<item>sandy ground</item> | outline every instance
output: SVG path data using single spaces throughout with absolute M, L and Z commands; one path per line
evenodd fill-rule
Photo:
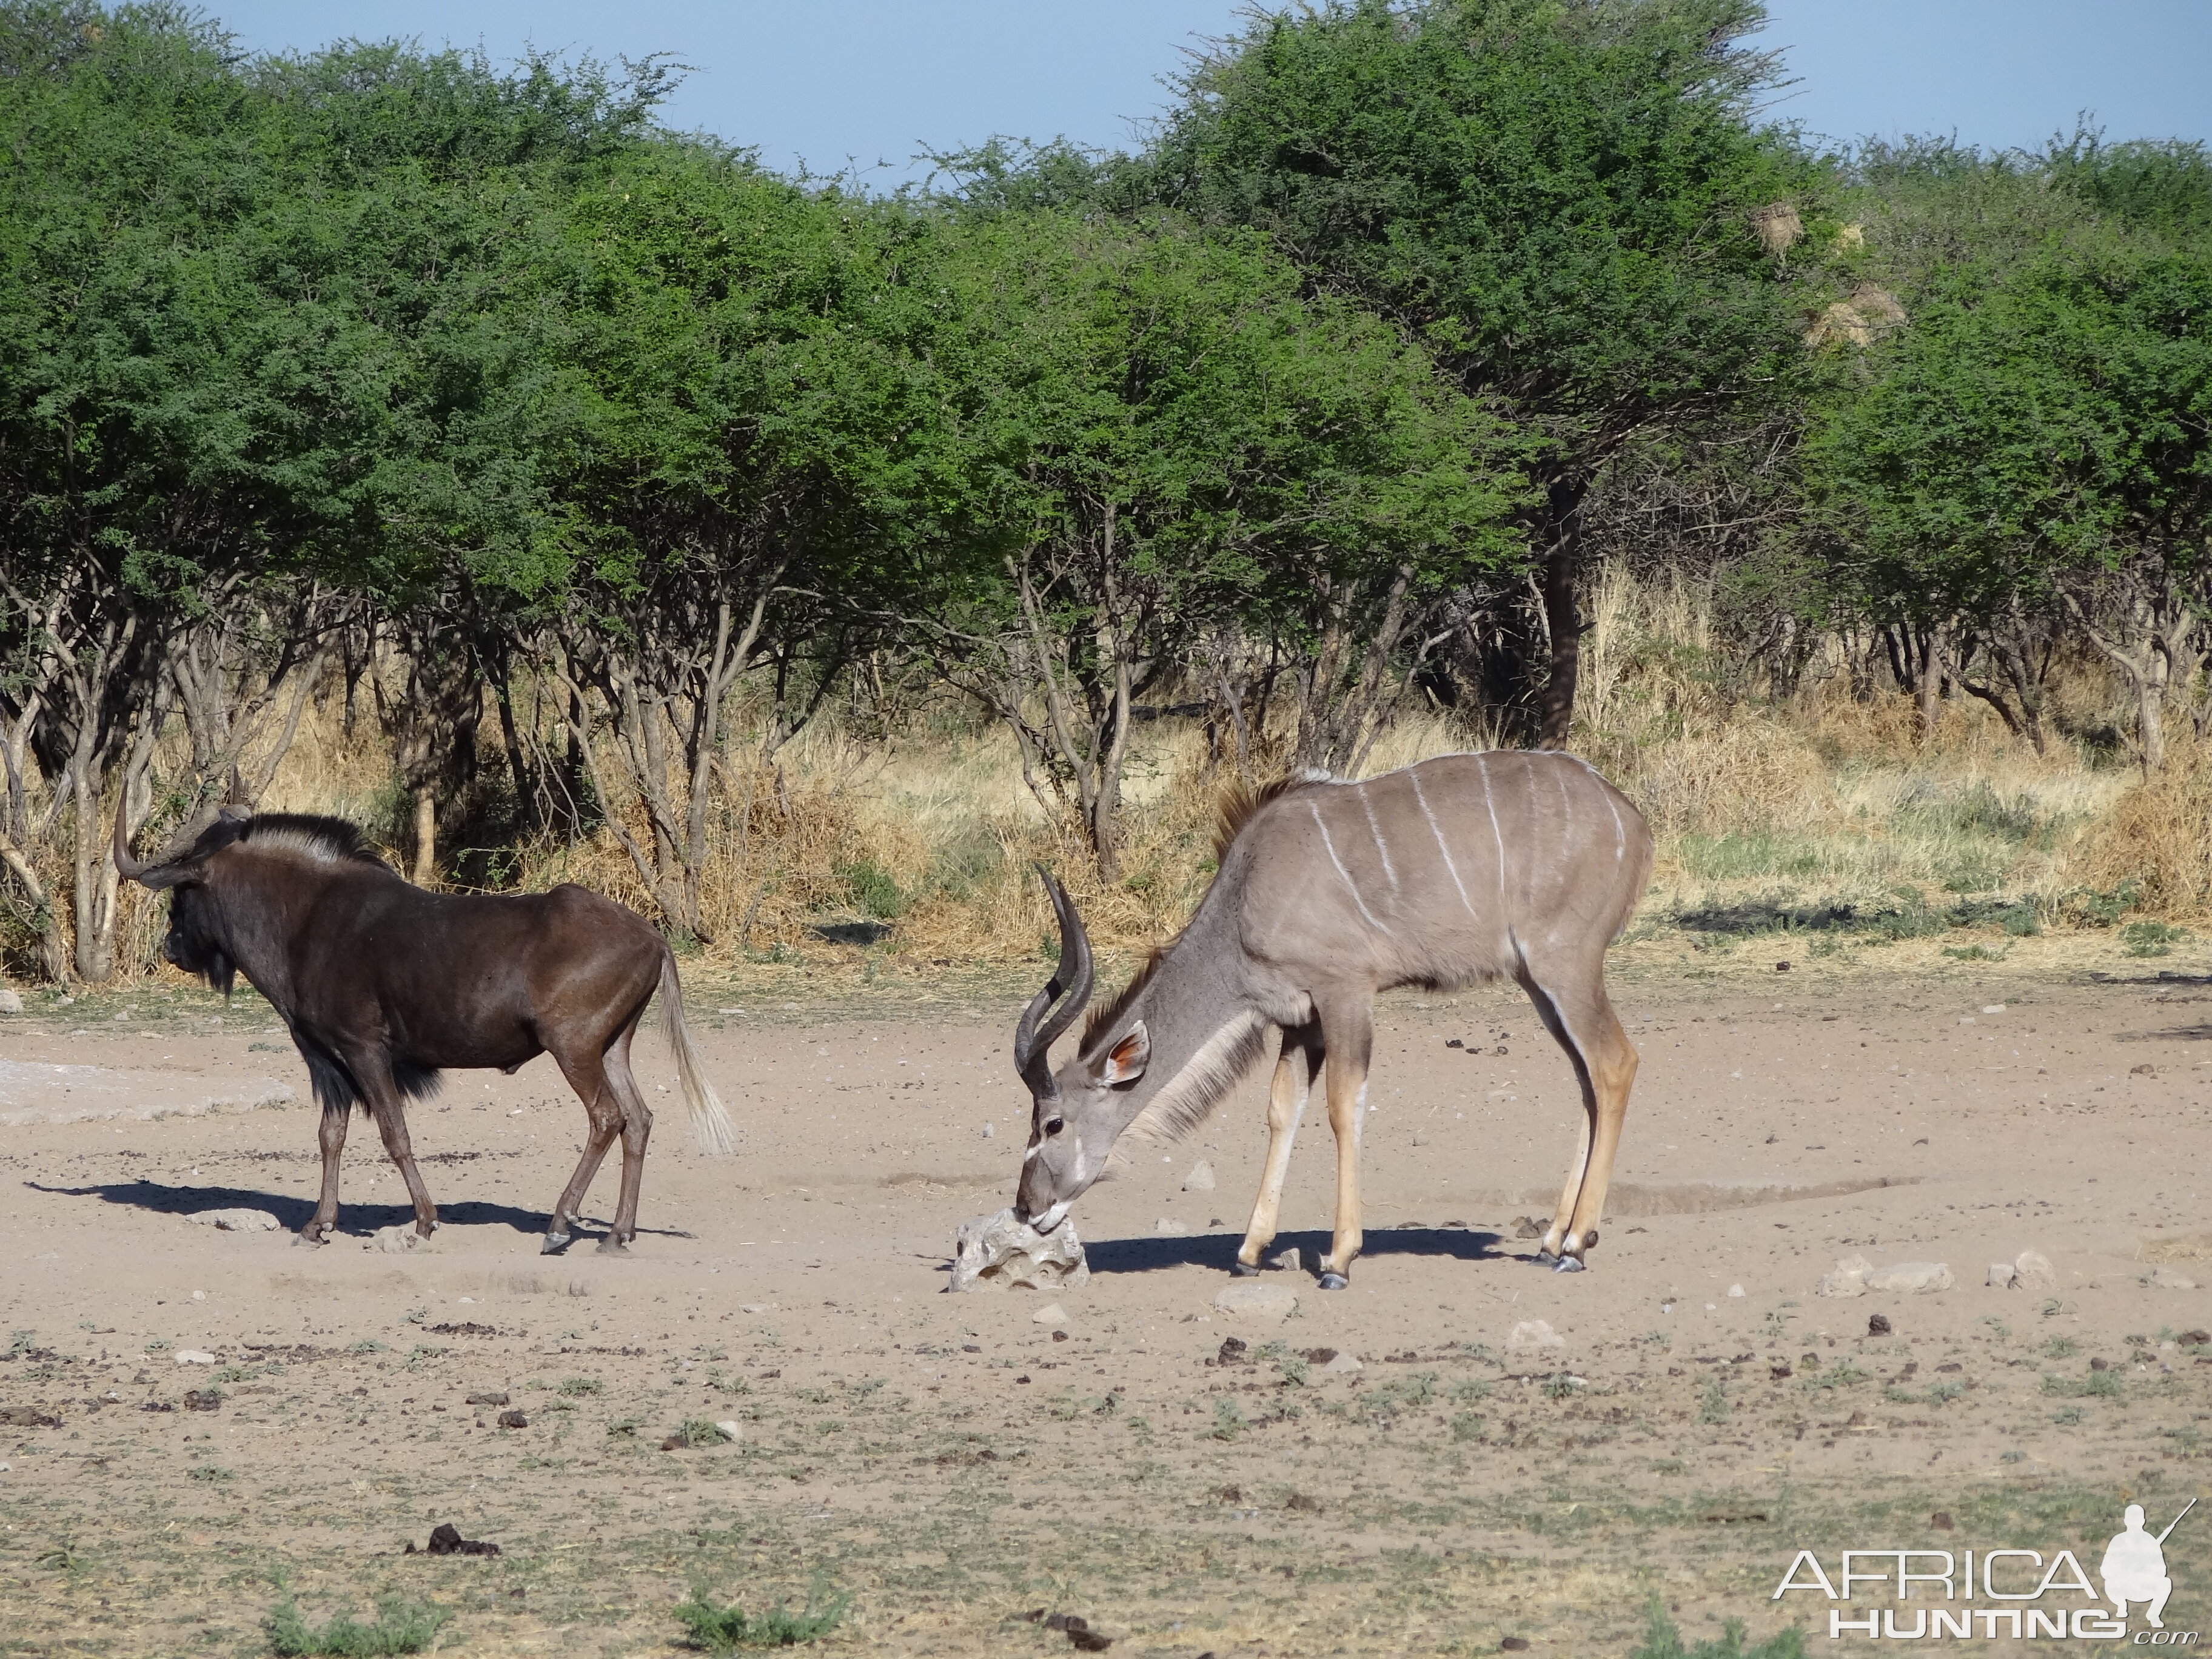
M 663 1653 L 678 1636 L 668 1611 L 696 1583 L 752 1607 L 848 1595 L 835 1648 L 934 1655 L 1067 1651 L 1030 1612 L 1076 1612 L 1133 1655 L 1275 1655 L 1628 1652 L 1656 1596 L 1692 1638 L 1802 1625 L 1826 1650 L 1826 1601 L 1771 1595 L 1797 1550 L 2009 1547 L 2097 1554 L 2133 1498 L 2162 1527 L 2212 1468 L 2212 1292 L 2146 1282 L 2153 1268 L 2212 1286 L 2212 982 L 2146 972 L 2103 983 L 1966 979 L 1627 983 L 1618 998 L 1644 1055 L 1606 1233 L 1585 1275 L 1541 1271 L 1513 1223 L 1548 1206 L 1573 1139 L 1568 1071 L 1517 993 L 1389 1000 L 1381 1018 L 1365 1157 L 1369 1248 L 1345 1294 L 1285 1273 L 1297 1312 L 1280 1325 L 1243 1324 L 1214 1310 L 1259 1172 L 1263 1073 L 1182 1146 L 1142 1149 L 1076 1208 L 1096 1276 L 1060 1294 L 942 1295 L 955 1226 L 1010 1200 L 1027 1122 L 1006 1053 L 1016 998 L 938 1006 L 775 1005 L 696 990 L 695 1021 L 744 1139 L 731 1161 L 693 1152 L 653 1031 L 640 1050 L 661 1115 L 633 1253 L 538 1255 L 545 1212 L 574 1159 L 583 1114 L 550 1065 L 456 1077 L 410 1122 L 445 1226 L 421 1253 L 379 1254 L 359 1235 L 406 1219 L 403 1191 L 366 1124 L 348 1149 L 342 1239 L 321 1249 L 193 1223 L 194 1213 L 246 1206 L 299 1227 L 317 1182 L 311 1108 L 244 1103 L 305 1079 L 264 1006 L 182 994 L 83 1003 L 0 1022 L 13 1122 L 0 1128 L 0 1317 L 17 1335 L 0 1369 L 0 1654 L 256 1653 L 281 1593 L 315 1620 L 398 1594 L 446 1610 L 439 1653 Z M 1815 1279 L 1854 1250 L 1875 1262 L 1945 1261 L 1958 1284 L 1942 1293 L 1817 1299 Z M 2169 1542 L 2170 1627 L 2212 1629 L 2211 1504 Z M 125 1072 L 186 1105 L 168 1115 L 24 1121 L 61 1102 L 60 1065 L 76 1098 Z M 1292 1166 L 1283 1243 L 1323 1243 L 1332 1151 L 1316 1121 Z M 2056 1264 L 2051 1291 L 1987 1289 L 1986 1267 L 2033 1248 Z M 496 1559 L 406 1556 L 442 1521 L 503 1548 Z M 663 1448 L 687 1421 L 736 1423 L 738 1443 Z M 1540 1319 L 1563 1346 L 1511 1348 L 1516 1325 Z M 1182 1190 L 1201 1158 L 1218 1188 Z

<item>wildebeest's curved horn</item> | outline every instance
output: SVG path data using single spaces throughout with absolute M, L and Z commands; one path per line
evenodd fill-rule
M 1073 901 L 1042 864 L 1037 867 L 1059 920 L 1061 939 L 1059 963 L 1044 988 L 1031 1000 L 1017 1025 L 1012 1054 L 1019 1073 L 1036 1096 L 1043 1097 L 1052 1089 L 1048 1055 L 1052 1042 L 1069 1027 L 1087 1005 L 1093 983 L 1093 963 L 1086 933 Z M 1041 1027 L 1039 1023 L 1057 1001 L 1059 1005 Z
M 176 884 L 186 873 L 177 864 L 216 816 L 212 805 L 198 815 L 167 852 L 151 863 L 141 862 L 131 854 L 126 825 L 128 792 L 127 786 L 118 803 L 113 834 L 112 855 L 118 872 L 124 878 L 134 880 L 155 891 Z

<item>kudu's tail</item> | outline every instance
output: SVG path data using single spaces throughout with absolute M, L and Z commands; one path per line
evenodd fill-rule
M 664 951 L 659 984 L 664 1020 L 696 1139 L 702 1150 L 711 1155 L 727 1155 L 735 1150 L 735 1136 L 730 1119 L 705 1074 L 700 1054 L 690 1035 L 684 1016 L 678 971 L 672 953 Z

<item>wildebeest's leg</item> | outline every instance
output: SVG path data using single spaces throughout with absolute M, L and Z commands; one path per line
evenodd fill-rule
M 325 1104 L 318 1134 L 322 1159 L 322 1186 L 318 1206 L 299 1237 L 304 1243 L 323 1243 L 328 1232 L 336 1226 L 337 1219 L 340 1161 L 347 1133 L 349 1106 Z
M 1523 971 L 1522 981 L 1545 1024 L 1569 1055 L 1583 1096 L 1584 1115 L 1577 1150 L 1553 1218 L 1540 1249 L 1539 1260 L 1553 1260 L 1559 1271 L 1581 1271 L 1588 1250 L 1595 1245 L 1638 1058 L 1606 994 L 1598 964 L 1539 978 L 1533 967 Z
M 417 1234 L 427 1238 L 435 1231 L 437 1212 L 412 1156 L 410 1141 L 404 1119 L 403 1097 L 394 1082 L 387 1057 L 380 1048 L 348 1057 L 349 1066 L 361 1087 L 387 1152 L 408 1188 L 415 1212 Z
M 1359 1186 L 1359 1155 L 1372 1037 L 1372 1008 L 1363 1006 L 1322 1019 L 1328 1048 L 1322 1071 L 1330 1122 L 1337 1148 L 1337 1188 L 1332 1249 L 1321 1261 L 1320 1289 L 1346 1289 L 1350 1266 L 1363 1247 Z
M 605 1075 L 600 1054 L 588 1051 L 573 1055 L 556 1049 L 554 1056 L 587 1111 L 587 1139 L 578 1164 L 556 1205 L 540 1253 L 555 1254 L 571 1242 L 574 1223 L 589 1186 L 623 1127 L 623 1108 Z
M 617 1211 L 613 1228 L 599 1247 L 603 1251 L 622 1251 L 635 1236 L 637 1213 L 647 1146 L 654 1119 L 629 1067 L 629 1049 L 635 1028 L 635 1020 L 620 1033 L 604 1056 L 604 1070 L 623 1108 L 622 1133 L 624 1153 Z
M 1310 1025 L 1283 1030 L 1279 1060 L 1271 1086 L 1267 1121 L 1269 1141 L 1262 1179 L 1245 1237 L 1231 1270 L 1243 1276 L 1259 1273 L 1262 1252 L 1277 1235 L 1280 1196 L 1294 1143 L 1316 1070 L 1322 1057 L 1318 1027 Z

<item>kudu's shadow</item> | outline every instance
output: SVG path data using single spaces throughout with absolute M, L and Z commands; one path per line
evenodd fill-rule
M 252 1208 L 274 1215 L 287 1231 L 297 1234 L 314 1212 L 314 1200 L 293 1195 L 220 1185 L 181 1187 L 143 1180 L 73 1187 L 25 1182 L 29 1189 L 53 1195 L 95 1197 L 104 1202 L 155 1213 L 186 1217 L 228 1208 Z M 549 1213 L 480 1200 L 440 1204 L 437 1214 L 441 1227 L 504 1224 L 520 1234 L 544 1236 L 550 1221 Z M 412 1204 L 342 1201 L 340 1218 L 342 1234 L 364 1233 L 414 1221 Z M 639 1235 L 690 1238 L 688 1232 L 639 1226 Z M 605 1230 L 612 1224 L 595 1217 L 580 1217 L 581 1223 Z
M 1145 1236 L 1086 1242 L 1085 1255 L 1093 1273 L 1138 1273 L 1193 1265 L 1229 1273 L 1243 1240 L 1241 1233 L 1219 1232 L 1200 1235 Z M 1495 1248 L 1505 1243 L 1502 1235 L 1481 1230 L 1423 1227 L 1382 1230 L 1366 1234 L 1361 1254 L 1364 1258 L 1393 1255 L 1440 1256 L 1468 1261 L 1512 1259 L 1512 1253 Z M 1267 1248 L 1269 1259 L 1291 1248 L 1298 1248 L 1304 1262 L 1313 1263 L 1332 1246 L 1328 1231 L 1284 1232 Z

